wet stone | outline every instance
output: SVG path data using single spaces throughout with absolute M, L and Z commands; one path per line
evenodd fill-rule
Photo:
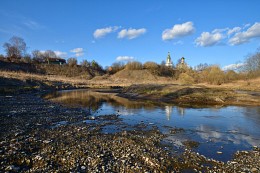
M 119 125 L 115 123 L 121 122 L 120 115 L 115 115 L 97 116 L 95 121 L 96 123 L 83 123 L 86 118 L 86 113 L 80 109 L 65 107 L 42 99 L 32 94 L 22 94 L 9 97 L 0 97 L 2 105 L 0 115 L 0 172 L 105 172 L 183 172 L 196 170 L 196 172 L 255 172 L 260 170 L 259 166 L 260 154 L 259 149 L 255 147 L 253 151 L 239 152 L 234 155 L 234 159 L 226 163 L 211 159 L 192 151 L 192 148 L 199 145 L 194 141 L 188 141 L 183 153 L 175 153 L 173 148 L 164 149 L 160 142 L 166 137 L 156 128 L 141 128 L 153 125 L 145 122 L 140 123 L 140 127 L 131 127 L 131 130 L 124 130 L 109 134 L 102 133 L 102 129 L 107 125 Z M 172 134 L 184 132 L 184 129 L 172 128 Z M 62 125 L 51 128 L 56 122 L 66 122 L 66 125 Z M 17 116 L 7 117 L 10 111 L 16 111 Z M 19 104 L 16 103 L 19 99 Z

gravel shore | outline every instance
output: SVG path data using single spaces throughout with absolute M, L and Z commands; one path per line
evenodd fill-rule
M 96 117 L 94 123 L 86 110 L 77 108 L 70 108 L 45 100 L 41 98 L 39 92 L 27 92 L 19 94 L 0 95 L 0 172 L 201 172 L 260 172 L 260 150 L 256 147 L 249 151 L 240 151 L 235 154 L 233 159 L 227 162 L 223 162 L 211 159 L 197 153 L 193 152 L 191 148 L 186 148 L 183 153 L 176 153 L 169 147 L 161 142 L 166 136 L 159 131 L 155 125 L 148 129 L 145 128 L 131 127 L 131 130 L 124 130 L 114 133 L 105 133 L 101 130 L 108 125 L 120 125 L 129 126 L 122 122 L 119 115 L 109 115 Z

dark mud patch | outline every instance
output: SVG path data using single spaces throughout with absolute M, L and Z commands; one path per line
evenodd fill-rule
M 171 134 L 183 133 L 186 131 L 182 128 L 173 128 L 169 130 L 170 135 Z
M 190 149 L 191 149 L 199 147 L 200 143 L 195 141 L 186 141 L 182 142 L 184 146 Z

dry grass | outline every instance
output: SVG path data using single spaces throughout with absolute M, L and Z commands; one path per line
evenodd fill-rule
M 0 77 L 2 77 L 12 79 L 16 79 L 24 81 L 29 80 L 35 80 L 43 82 L 59 82 L 68 83 L 74 86 L 79 85 L 88 85 L 88 82 L 89 81 L 78 78 L 72 78 L 60 76 L 54 75 L 44 75 L 21 72 L 5 71 L 0 71 Z
M 44 75 L 21 72 L 0 71 L 0 77 L 11 78 L 21 80 L 23 81 L 28 80 L 36 80 L 44 82 L 61 82 L 70 84 L 73 86 L 79 86 L 98 87 L 121 86 L 129 86 L 133 84 L 162 84 L 160 85 L 167 84 L 181 84 L 181 81 L 176 81 L 175 79 L 167 77 L 161 77 L 154 75 L 148 70 L 123 70 L 111 76 L 107 75 L 94 77 L 93 79 L 89 80 L 79 77 L 75 78 L 55 75 Z M 205 83 L 200 83 L 192 86 L 200 86 L 202 85 L 211 88 L 223 88 L 228 89 L 243 90 L 260 91 L 260 76 L 259 78 L 246 80 L 239 80 L 224 84 L 220 85 L 213 85 Z
M 202 84 L 204 85 L 211 88 L 222 88 L 238 90 L 243 90 L 256 91 L 260 91 L 260 77 L 257 77 L 259 78 L 244 80 L 239 80 L 233 81 L 229 83 L 227 83 L 220 85 L 212 85 L 204 83 Z
M 174 79 L 169 77 L 163 77 L 152 74 L 149 70 L 143 69 L 145 70 L 130 70 L 124 69 L 111 76 L 110 76 L 104 80 L 98 80 L 100 81 L 94 80 L 97 78 L 92 79 L 91 82 L 98 83 L 96 82 L 100 82 L 104 84 L 104 82 L 107 83 L 120 86 L 128 86 L 134 84 L 175 84 L 178 82 Z

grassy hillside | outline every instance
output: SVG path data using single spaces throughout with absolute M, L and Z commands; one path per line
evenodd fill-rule
M 6 71 L 21 72 L 37 74 L 46 75 L 55 75 L 67 77 L 75 77 L 83 79 L 90 79 L 96 76 L 100 76 L 105 74 L 105 71 L 101 69 L 97 69 L 92 67 L 74 66 L 70 66 L 66 64 L 64 65 L 44 64 L 37 64 L 18 62 L 13 62 L 1 61 L 0 59 L 0 71 Z
M 106 75 L 94 77 L 94 78 L 90 80 L 90 84 L 94 85 L 98 85 L 100 86 L 104 85 L 109 86 L 128 86 L 134 84 L 168 84 L 177 83 L 176 79 L 171 77 L 162 77 L 154 74 L 150 71 L 145 69 L 139 70 L 134 70 L 124 69 L 112 75 Z

